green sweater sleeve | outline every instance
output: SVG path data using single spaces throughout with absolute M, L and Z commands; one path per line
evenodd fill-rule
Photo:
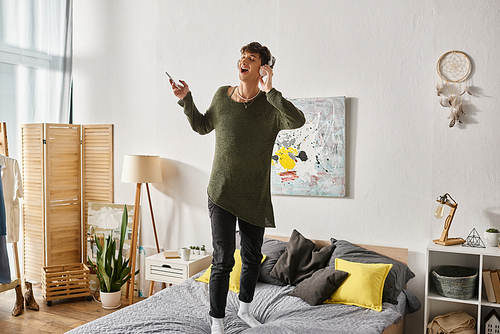
M 270 104 L 274 106 L 280 113 L 278 121 L 279 126 L 280 130 L 289 129 L 294 129 L 299 128 L 305 124 L 305 117 L 301 110 L 297 108 L 289 101 L 282 97 L 282 93 L 277 90 L 273 88 L 266 94 L 267 100 Z
M 191 126 L 194 131 L 202 135 L 210 133 L 214 128 L 214 127 L 211 121 L 210 112 L 210 108 L 204 115 L 199 112 L 193 100 L 191 92 L 189 92 L 184 99 L 178 101 L 178 104 L 184 108 L 184 113 L 187 117 Z

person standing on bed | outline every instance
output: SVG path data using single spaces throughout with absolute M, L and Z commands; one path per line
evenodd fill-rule
M 230 273 L 234 265 L 236 221 L 238 223 L 241 239 L 241 252 L 242 266 L 239 297 L 240 305 L 238 316 L 252 327 L 261 325 L 249 312 L 249 306 L 253 298 L 262 258 L 261 250 L 265 227 L 275 227 L 275 223 L 270 191 L 270 171 L 273 147 L 279 130 L 300 128 L 305 122 L 305 115 L 272 86 L 273 70 L 275 60 L 268 48 L 257 42 L 253 42 L 241 48 L 241 57 L 237 64 L 240 82 L 237 87 L 223 86 L 216 91 L 209 109 L 202 115 L 195 106 L 191 92 L 187 83 L 181 80 L 178 88 L 170 79 L 174 95 L 181 100 L 177 103 L 183 108 L 193 130 L 203 135 L 215 130 L 216 138 L 215 151 L 211 175 L 208 187 L 208 205 L 212 231 L 213 257 L 209 288 L 210 302 L 210 309 L 209 313 L 212 318 L 211 333 L 224 333 L 223 319 L 225 315 Z

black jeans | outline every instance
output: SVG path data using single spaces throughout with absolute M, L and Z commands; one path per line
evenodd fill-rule
M 236 222 L 238 219 L 238 224 L 241 237 L 241 249 L 242 269 L 240 279 L 240 287 L 239 300 L 248 303 L 252 301 L 259 272 L 262 258 L 261 250 L 265 228 L 256 226 L 246 222 L 238 218 L 229 212 L 218 206 L 208 199 L 208 204 L 211 221 L 213 253 L 212 266 L 209 286 L 210 304 L 210 316 L 217 318 L 223 318 L 225 315 L 225 311 L 229 286 L 229 277 L 235 262 L 234 260 L 235 242 Z

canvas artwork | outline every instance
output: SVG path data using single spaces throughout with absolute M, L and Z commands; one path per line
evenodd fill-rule
M 119 247 L 120 234 L 123 211 L 125 204 L 105 203 L 100 203 L 88 202 L 88 224 L 91 236 L 95 235 L 101 244 L 108 235 L 112 235 L 117 247 Z M 133 223 L 134 205 L 127 204 L 127 215 L 128 217 L 126 235 L 123 250 L 125 259 L 130 257 L 131 239 Z M 95 264 L 97 251 L 96 242 L 87 239 L 87 254 Z M 140 292 L 140 286 L 145 284 L 140 272 L 139 279 L 134 282 L 134 296 L 138 296 Z M 94 291 L 99 288 L 99 283 L 95 274 L 90 274 L 90 290 Z M 140 256 L 136 256 L 136 268 L 140 268 Z M 127 285 L 122 285 L 122 294 L 123 296 Z
M 281 131 L 277 137 L 273 152 L 271 172 L 271 194 L 288 195 L 321 196 L 332 196 L 345 197 L 345 97 L 329 97 L 327 98 L 317 98 L 289 99 L 295 106 L 304 112 L 306 119 L 305 125 L 298 129 Z
M 123 212 L 124 208 L 124 204 L 104 203 L 96 203 L 90 202 L 88 205 L 88 224 L 90 231 L 90 235 L 95 235 L 99 238 L 105 238 L 109 235 L 112 235 L 117 242 L 117 247 L 120 236 L 120 230 Z M 127 205 L 127 213 L 128 217 L 126 239 L 124 246 L 124 253 L 128 255 L 129 249 L 130 249 L 134 209 L 134 205 Z M 88 241 L 88 254 L 93 260 L 97 251 L 97 250 L 94 242 L 91 246 Z

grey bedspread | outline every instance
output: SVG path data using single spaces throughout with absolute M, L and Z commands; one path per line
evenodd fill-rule
M 398 298 L 398 305 L 384 303 L 382 313 L 360 307 L 336 304 L 311 306 L 299 298 L 286 295 L 294 288 L 291 286 L 277 286 L 258 282 L 251 310 L 256 319 L 264 324 L 252 329 L 237 316 L 239 302 L 237 294 L 229 290 L 225 322 L 226 334 L 245 333 L 277 334 L 282 333 L 364 333 L 381 333 L 385 328 L 401 319 L 407 305 L 406 291 L 402 292 Z M 142 301 L 74 329 L 68 333 L 74 334 L 89 333 L 171 333 L 210 334 L 210 327 L 208 285 L 190 278 L 179 285 L 169 287 Z

